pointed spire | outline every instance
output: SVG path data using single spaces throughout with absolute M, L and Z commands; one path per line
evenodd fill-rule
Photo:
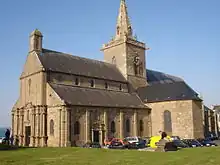
M 117 23 L 116 30 L 116 39 L 120 38 L 121 37 L 126 35 L 128 37 L 132 37 L 132 29 L 130 21 L 128 15 L 127 8 L 125 0 L 121 0 L 119 12 Z

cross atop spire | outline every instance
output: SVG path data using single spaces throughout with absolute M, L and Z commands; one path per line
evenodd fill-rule
M 125 0 L 121 0 L 120 6 L 119 13 L 117 21 L 116 32 L 116 37 L 115 37 L 116 39 L 121 38 L 121 37 L 126 35 L 128 37 L 132 37 L 132 29 L 130 21 L 128 15 L 127 8 Z

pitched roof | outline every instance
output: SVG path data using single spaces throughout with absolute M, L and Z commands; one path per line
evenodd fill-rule
M 213 108 L 215 110 L 220 111 L 220 105 L 214 105 Z
M 109 91 L 101 89 L 84 88 L 58 84 L 50 83 L 50 85 L 59 96 L 62 100 L 64 100 L 66 104 L 70 105 L 87 106 L 106 107 L 110 107 L 131 108 L 149 108 L 143 104 L 141 100 L 138 96 L 137 94 L 132 94 L 124 92 Z
M 204 105 L 204 111 L 212 111 L 208 106 Z
M 184 80 L 178 77 L 164 73 L 157 71 L 147 69 L 146 71 L 148 84 L 152 85 L 153 84 L 161 84 L 170 83 L 179 82 L 183 82 Z
M 119 70 L 116 66 L 111 64 L 95 60 L 80 57 L 67 54 L 50 50 L 44 49 L 43 49 L 42 53 L 39 57 L 45 69 L 48 70 L 56 72 L 60 72 L 70 74 L 86 76 L 91 77 L 104 79 L 122 82 L 126 82 L 126 80 Z
M 150 102 L 158 102 L 165 101 L 184 100 L 202 100 L 197 96 L 199 95 L 184 82 L 174 82 L 172 83 L 168 83 L 156 84 L 150 85 L 146 87 L 142 87 L 137 90 L 139 97 L 143 100 L 141 101 Z
M 12 111 L 17 110 L 15 109 L 20 108 L 20 96 L 16 101 L 16 102 L 13 106 Z

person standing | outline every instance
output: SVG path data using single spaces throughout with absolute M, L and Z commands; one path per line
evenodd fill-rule
M 8 128 L 5 133 L 6 144 L 10 145 L 9 144 L 10 136 L 10 130 Z

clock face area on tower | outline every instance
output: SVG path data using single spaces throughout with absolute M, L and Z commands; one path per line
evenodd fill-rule
M 134 58 L 134 72 L 136 76 L 140 75 L 138 76 L 143 76 L 143 62 L 141 62 L 139 55 L 136 55 Z

